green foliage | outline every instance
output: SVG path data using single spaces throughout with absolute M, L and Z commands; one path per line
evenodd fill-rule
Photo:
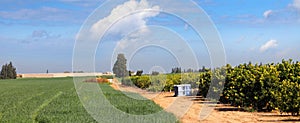
M 131 77 L 125 77 L 121 79 L 121 84 L 123 85 L 130 86 L 134 86 L 134 84 L 131 79 Z
M 145 89 L 149 87 L 151 83 L 150 80 L 149 76 L 132 76 L 130 77 L 126 77 L 121 80 L 121 82 L 123 85 L 132 86 L 137 86 L 138 88 Z
M 172 68 L 172 72 L 170 73 L 181 73 L 182 72 L 180 67 L 174 67 L 176 68 Z
M 282 60 L 282 62 L 277 64 L 272 63 L 272 64 L 261 65 L 256 64 L 254 65 L 251 63 L 245 64 L 241 64 L 235 67 L 231 67 L 229 64 L 225 66 L 226 72 L 224 87 L 220 100 L 223 103 L 228 103 L 234 106 L 239 106 L 247 108 L 258 111 L 270 111 L 276 108 L 283 112 L 291 113 L 293 115 L 298 115 L 300 110 L 300 88 L 299 84 L 300 76 L 300 62 L 295 62 Z M 209 88 L 218 94 L 220 90 L 209 87 L 211 81 L 220 80 L 223 78 L 220 69 L 212 73 L 209 71 L 200 73 L 199 90 L 199 95 L 205 96 Z M 211 85 L 214 87 L 221 87 L 222 82 L 218 85 Z M 213 78 L 211 78 L 211 74 L 214 74 Z
M 124 54 L 118 54 L 117 59 L 117 60 L 114 65 L 113 67 L 113 71 L 117 78 L 118 77 L 124 77 L 128 76 L 128 73 L 126 65 L 127 60 L 126 59 Z
M 200 78 L 199 73 L 193 73 L 189 72 L 191 73 L 185 73 L 181 74 L 181 80 L 182 80 L 181 84 L 191 84 L 192 88 L 197 88 L 198 86 L 199 85 L 195 82 L 199 82 Z
M 201 96 L 206 97 L 207 94 L 209 89 L 211 77 L 211 71 L 207 72 L 202 72 L 200 73 L 199 86 L 198 93 L 197 95 Z
M 147 76 L 137 77 L 131 77 L 130 79 L 134 84 L 141 88 L 153 91 L 162 91 L 161 87 L 165 91 L 173 90 L 173 86 L 177 84 L 191 84 L 193 88 L 198 87 L 198 95 L 205 97 L 209 97 L 217 100 L 220 96 L 220 102 L 230 104 L 234 106 L 241 106 L 253 111 L 271 111 L 278 108 L 282 112 L 290 113 L 293 115 L 298 115 L 300 111 L 300 62 L 294 62 L 291 60 L 282 60 L 282 63 L 273 64 L 275 63 L 267 64 L 253 64 L 250 62 L 233 67 L 228 64 L 224 67 L 211 70 L 203 67 L 199 73 L 177 73 L 180 68 L 173 68 L 172 71 L 175 74 L 168 74 L 160 76 L 156 78 L 150 77 L 150 81 Z
M 163 91 L 165 87 L 166 83 L 166 79 L 167 79 L 165 75 L 157 75 L 153 76 L 150 76 L 151 85 L 147 88 L 148 91 L 159 92 Z
M 148 76 L 150 75 L 136 76 L 127 77 L 123 79 L 121 81 L 123 85 L 134 86 L 134 85 L 140 88 L 149 90 L 150 91 L 156 91 L 154 92 L 161 91 L 168 91 L 173 90 L 173 86 L 177 84 L 180 84 L 182 80 L 181 78 L 181 74 L 166 74 L 168 75 L 164 75 Z
M 144 89 L 148 88 L 150 85 L 151 84 L 149 76 L 136 76 L 136 78 L 135 76 L 133 80 L 132 78 L 133 83 L 138 87 Z
M 136 76 L 142 76 L 143 72 L 143 70 L 139 70 L 136 72 Z
M 8 64 L 3 65 L 0 73 L 0 79 L 16 79 L 17 76 L 16 69 L 12 64 L 12 62 L 11 62 Z
M 300 107 L 300 87 L 299 83 L 293 82 L 288 81 L 290 80 L 283 80 L 282 84 L 279 87 L 281 91 L 276 93 L 276 96 L 280 98 L 277 99 L 279 105 L 278 106 L 280 107 L 278 107 L 280 111 L 285 112 L 291 113 L 293 115 L 299 115 Z
M 101 76 L 96 77 L 98 78 L 109 79 L 113 79 L 114 77 L 114 75 L 103 75 Z
M 230 70 L 227 70 L 227 74 L 226 81 L 224 89 L 222 101 L 225 102 L 230 102 L 233 106 L 251 107 L 256 110 L 260 111 L 263 110 L 267 110 L 269 111 L 275 108 L 274 103 L 271 103 L 275 101 L 274 92 L 273 88 L 276 88 L 276 84 L 279 80 L 277 76 L 278 76 L 278 73 L 275 66 L 267 64 L 268 65 L 261 66 L 257 65 L 253 65 L 250 63 L 248 64 L 242 64 L 234 68 L 230 68 Z
M 209 86 L 210 90 L 210 91 L 207 96 L 209 96 L 207 97 L 213 100 L 219 100 L 221 95 L 222 95 L 223 89 L 225 82 L 226 70 L 223 66 L 223 68 L 219 68 L 215 69 L 212 71 L 211 72 L 211 76 L 212 74 L 211 78 L 210 87 Z

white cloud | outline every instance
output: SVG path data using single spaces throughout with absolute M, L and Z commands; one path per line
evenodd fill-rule
M 273 12 L 272 10 L 268 10 L 264 12 L 263 15 L 265 18 L 269 18 L 270 16 Z
M 293 2 L 291 6 L 295 8 L 296 9 L 300 10 L 300 0 L 293 0 Z
M 272 10 L 270 9 L 263 12 L 262 15 L 264 18 L 262 22 L 268 22 L 285 23 L 289 23 L 300 22 L 300 15 L 299 17 L 300 9 L 300 0 L 292 0 L 292 3 L 288 4 L 285 8 L 275 9 Z M 268 21 L 265 20 L 268 19 Z M 253 20 L 249 21 L 252 22 L 252 21 Z
M 140 45 L 145 43 L 149 43 L 146 37 L 151 34 L 151 31 L 146 27 L 144 28 L 143 28 L 139 30 L 128 35 L 124 38 L 118 42 L 117 41 L 117 45 L 116 48 L 120 50 L 123 50 L 129 47 L 134 48 L 138 47 Z
M 260 51 L 263 52 L 271 48 L 274 48 L 278 46 L 278 42 L 275 40 L 271 40 L 265 43 L 265 44 L 260 47 Z
M 129 0 L 131 1 L 126 2 L 123 4 L 116 7 L 111 11 L 110 15 L 100 20 L 94 24 L 93 25 L 90 31 L 94 34 L 96 34 L 100 32 L 104 32 L 107 26 L 109 26 L 117 20 L 121 19 L 111 27 L 109 33 L 124 35 L 133 30 L 137 28 L 146 27 L 146 19 L 148 18 L 157 16 L 160 13 L 156 11 L 150 12 L 149 12 L 141 11 L 143 10 L 159 10 L 159 6 L 152 6 L 145 0 L 138 1 L 134 0 Z M 119 18 L 126 15 L 130 13 L 134 13 L 134 14 L 131 15 L 124 18 Z M 136 11 L 140 11 L 142 12 L 135 13 L 133 12 L 138 12 Z

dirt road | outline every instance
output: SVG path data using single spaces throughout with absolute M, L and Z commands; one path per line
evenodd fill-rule
M 155 103 L 159 105 L 167 111 L 172 113 L 176 115 L 183 123 L 200 123 L 198 122 L 205 123 L 248 123 L 277 122 L 281 123 L 282 122 L 300 122 L 300 117 L 290 116 L 286 114 L 281 115 L 278 111 L 268 112 L 246 112 L 241 110 L 241 109 L 226 105 L 220 104 L 216 104 L 218 105 L 212 107 L 212 110 L 206 118 L 200 121 L 200 115 L 199 113 L 203 107 L 208 105 L 204 105 L 201 101 L 197 100 L 196 101 L 197 97 L 173 97 L 174 93 L 171 92 L 155 93 L 148 92 L 137 88 L 129 87 L 118 84 L 112 84 L 111 86 L 117 90 L 133 92 L 138 93 L 143 96 L 154 101 Z M 188 111 L 185 112 L 179 111 L 178 108 L 184 108 Z M 175 102 L 176 104 L 176 110 L 171 110 L 175 108 L 172 107 Z

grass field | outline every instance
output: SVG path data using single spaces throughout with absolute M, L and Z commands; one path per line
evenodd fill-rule
M 3 122 L 70 122 L 96 122 L 93 117 L 90 116 L 84 108 L 79 99 L 76 92 L 72 78 L 51 78 L 47 79 L 28 79 L 6 80 L 0 80 L 0 121 Z M 114 90 L 107 84 L 99 84 L 106 97 L 110 102 L 115 107 L 120 110 L 130 114 L 137 115 L 142 115 L 154 113 L 163 110 L 152 101 L 146 100 L 135 100 L 126 96 L 122 92 Z M 175 117 L 171 114 L 164 112 L 165 116 L 160 117 L 160 121 L 166 122 L 167 121 L 174 121 Z

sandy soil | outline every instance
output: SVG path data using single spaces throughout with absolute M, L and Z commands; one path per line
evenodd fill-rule
M 180 119 L 182 123 L 221 123 L 250 123 L 273 122 L 300 122 L 300 117 L 290 116 L 286 114 L 281 114 L 277 111 L 269 112 L 245 112 L 240 109 L 230 106 L 221 104 L 213 105 L 208 104 L 204 105 L 200 97 L 173 97 L 174 93 L 170 92 L 156 93 L 147 92 L 143 90 L 137 88 L 129 87 L 118 84 L 111 84 L 112 87 L 117 90 L 125 91 L 134 92 L 138 93 L 147 98 L 152 100 L 163 108 L 167 111 L 172 113 L 176 115 Z M 206 106 L 212 109 L 208 116 L 204 119 L 200 119 L 200 111 Z

